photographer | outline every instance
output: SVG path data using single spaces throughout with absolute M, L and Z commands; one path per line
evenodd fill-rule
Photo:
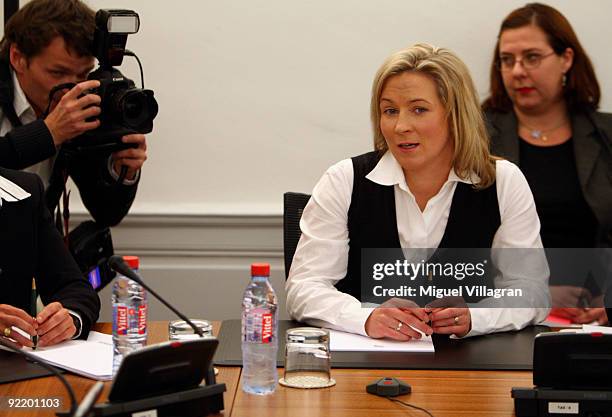
M 0 166 L 16 169 L 24 169 L 39 174 L 47 187 L 52 174 L 57 151 L 61 145 L 88 131 L 99 128 L 100 97 L 87 91 L 99 87 L 99 80 L 84 81 L 95 65 L 91 50 L 95 27 L 94 12 L 79 0 L 32 0 L 8 20 L 0 49 Z M 122 136 L 122 142 L 135 144 L 136 147 L 108 154 L 95 153 L 79 155 L 66 163 L 64 174 L 71 177 L 77 186 L 84 204 L 100 227 L 116 225 L 127 213 L 135 196 L 141 168 L 146 158 L 146 141 L 142 133 Z M 77 83 L 73 88 L 60 90 L 50 97 L 53 87 L 66 83 Z M 124 179 L 120 182 L 122 167 L 127 168 Z

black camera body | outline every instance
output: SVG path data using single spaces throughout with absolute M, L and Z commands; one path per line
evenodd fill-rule
M 138 133 L 150 133 L 153 128 L 153 121 L 158 112 L 158 106 L 152 90 L 137 88 L 134 82 L 122 74 L 115 66 L 121 65 L 124 55 L 134 55 L 125 49 L 128 35 L 139 31 L 140 21 L 138 14 L 132 10 L 102 9 L 96 13 L 96 27 L 92 49 L 92 54 L 99 60 L 99 67 L 88 76 L 88 80 L 100 80 L 100 86 L 89 93 L 98 94 L 101 99 L 100 126 L 70 141 L 67 149 L 79 152 L 113 152 L 135 146 L 134 144 L 126 144 L 121 141 L 121 137 L 127 134 Z

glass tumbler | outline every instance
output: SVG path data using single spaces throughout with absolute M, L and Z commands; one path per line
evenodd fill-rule
M 187 322 L 180 320 L 174 320 L 169 322 L 168 329 L 169 340 L 185 340 L 196 339 L 200 337 Z M 201 330 L 205 337 L 212 337 L 212 324 L 206 320 L 198 319 L 191 319 L 192 322 Z
M 298 388 L 320 388 L 332 386 L 336 383 L 331 377 L 331 360 L 329 346 L 329 332 L 324 329 L 305 327 L 288 329 L 286 335 L 285 360 L 284 376 L 279 382 L 283 385 Z

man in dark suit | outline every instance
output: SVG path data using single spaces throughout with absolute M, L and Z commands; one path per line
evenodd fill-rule
M 15 327 L 32 336 L 39 335 L 38 346 L 48 346 L 73 338 L 85 338 L 98 317 L 100 306 L 98 295 L 83 276 L 64 244 L 44 203 L 42 182 L 36 175 L 0 168 L 0 257 L 0 337 L 9 338 L 23 346 L 32 346 L 31 340 L 16 332 Z M 31 311 L 31 290 L 33 276 L 36 281 L 36 287 L 45 306 L 35 318 L 26 312 Z

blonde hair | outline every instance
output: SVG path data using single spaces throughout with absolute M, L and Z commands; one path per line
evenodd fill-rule
M 474 186 L 481 189 L 492 185 L 495 180 L 495 159 L 489 152 L 489 140 L 475 87 L 466 65 L 449 49 L 435 47 L 428 44 L 417 44 L 393 54 L 381 65 L 373 81 L 371 103 L 371 115 L 374 137 L 374 148 L 382 153 L 387 151 L 388 147 L 380 128 L 380 98 L 386 82 L 389 78 L 407 71 L 412 71 L 428 75 L 436 83 L 439 97 L 445 108 L 449 131 L 454 144 L 453 166 L 458 176 L 463 179 L 473 179 L 472 174 L 476 174 L 481 180 Z

